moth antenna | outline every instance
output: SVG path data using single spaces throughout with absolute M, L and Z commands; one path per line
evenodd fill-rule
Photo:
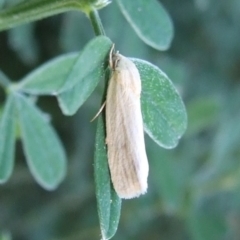
M 114 68 L 114 66 L 112 65 L 114 65 L 113 61 L 113 57 L 114 53 L 115 44 L 113 44 L 110 51 L 109 56 L 109 62 L 110 68 Z

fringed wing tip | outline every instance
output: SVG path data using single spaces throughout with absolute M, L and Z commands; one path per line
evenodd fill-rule
M 143 187 L 145 188 L 130 190 L 132 191 L 122 191 L 118 193 L 117 191 L 117 193 L 120 198 L 125 199 L 130 199 L 139 197 L 141 195 L 145 194 L 147 191 L 147 186 Z

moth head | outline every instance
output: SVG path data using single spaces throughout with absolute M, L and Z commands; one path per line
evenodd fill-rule
M 135 68 L 135 66 L 133 62 L 129 59 L 128 58 L 123 56 L 120 53 L 119 55 L 119 51 L 115 52 L 114 49 L 114 43 L 110 51 L 109 56 L 109 65 L 111 69 L 115 71 L 119 70 L 130 70 L 134 68 Z

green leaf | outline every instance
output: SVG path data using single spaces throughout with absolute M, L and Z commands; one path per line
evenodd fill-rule
M 4 10 L 0 14 L 0 30 L 4 30 L 13 27 L 17 26 L 17 25 L 34 21 L 50 16 L 68 11 L 73 10 L 80 10 L 87 13 L 91 10 L 91 5 L 90 1 L 86 0 L 56 0 L 32 0 L 30 1 L 24 1 L 18 4 Z
M 9 95 L 2 114 L 1 116 L 0 123 L 0 176 L 0 183 L 2 183 L 6 182 L 9 178 L 13 170 L 14 163 L 15 143 L 16 118 L 14 113 L 14 104 L 12 95 Z
M 136 0 L 132 1 L 126 0 L 116 0 L 123 14 L 127 20 L 133 28 L 137 34 L 145 43 L 154 48 L 158 50 L 167 50 L 170 46 L 173 36 L 173 25 L 171 20 L 168 14 L 160 3 L 156 0 L 148 0 L 150 1 L 142 0 Z
M 15 98 L 18 110 L 20 130 L 23 143 L 23 146 L 28 165 L 32 174 L 38 183 L 44 188 L 48 190 L 52 190 L 56 188 L 63 179 L 66 173 L 66 158 L 65 154 L 64 149 L 59 139 L 51 125 L 48 122 L 46 118 L 29 99 L 19 94 Z
M 108 167 L 107 154 L 106 150 L 105 137 L 104 125 L 102 116 L 100 116 L 98 120 L 96 139 L 95 152 L 94 169 L 95 177 L 96 193 L 98 209 L 98 213 L 101 227 L 102 239 L 109 239 L 113 237 L 117 229 L 119 221 L 120 216 L 121 204 L 121 200 L 116 193 L 111 183 L 110 175 Z
M 108 57 L 109 51 L 113 43 L 108 38 L 103 36 L 100 36 L 95 38 L 87 44 L 78 58 L 75 63 L 72 69 L 67 78 L 65 85 L 60 89 L 60 93 L 57 97 L 61 108 L 64 114 L 69 115 L 73 115 L 78 109 L 82 105 L 95 89 L 99 81 L 103 78 L 106 67 L 105 63 Z
M 93 72 L 99 72 L 103 75 L 102 71 L 104 71 L 104 62 L 108 56 L 112 43 L 110 39 L 104 36 L 98 36 L 91 40 L 85 47 L 79 56 L 74 65 L 72 68 L 67 80 L 59 92 L 63 92 L 75 86 L 81 80 L 86 77 Z
M 21 81 L 20 80 L 19 84 L 15 87 L 26 93 L 40 95 L 56 95 L 59 90 L 63 85 L 68 75 L 78 56 L 78 53 L 73 53 L 69 54 L 64 54 L 44 64 L 29 74 Z
M 177 91 L 168 77 L 160 69 L 148 62 L 138 59 L 132 59 L 136 65 L 139 71 L 142 82 L 142 90 L 141 101 L 144 126 L 146 132 L 156 143 L 165 148 L 172 148 L 176 146 L 180 138 L 186 130 L 187 124 L 187 116 L 186 112 L 185 107 Z

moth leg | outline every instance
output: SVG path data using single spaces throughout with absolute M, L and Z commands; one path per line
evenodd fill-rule
M 90 122 L 92 122 L 99 116 L 106 104 L 106 101 L 105 101 L 100 108 L 96 115 L 92 118 Z

